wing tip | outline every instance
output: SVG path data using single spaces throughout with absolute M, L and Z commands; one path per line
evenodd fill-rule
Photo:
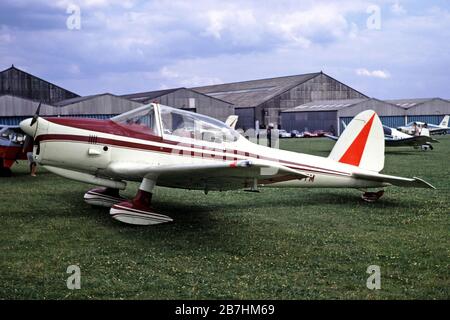
M 436 190 L 436 186 L 435 188 L 433 185 L 422 179 L 417 177 L 413 177 L 414 180 L 420 183 L 423 187 Z

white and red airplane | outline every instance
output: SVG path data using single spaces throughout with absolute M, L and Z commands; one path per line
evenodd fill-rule
M 418 178 L 406 178 L 380 174 L 384 166 L 384 136 L 382 124 L 374 111 L 365 111 L 356 116 L 347 127 L 327 158 L 270 148 L 253 143 L 222 122 L 206 116 L 157 104 L 149 104 L 107 120 L 71 118 L 39 118 L 39 106 L 34 117 L 21 122 L 20 127 L 28 134 L 34 137 L 34 156 L 36 161 L 54 173 L 67 178 L 100 186 L 87 192 L 83 198 L 89 204 L 111 207 L 110 214 L 113 218 L 126 223 L 138 225 L 149 225 L 173 221 L 170 217 L 157 212 L 151 206 L 151 200 L 155 185 L 176 188 L 204 190 L 204 192 L 248 188 L 256 191 L 259 186 L 290 187 L 356 188 L 364 191 L 363 200 L 376 201 L 385 191 L 369 192 L 369 188 L 381 188 L 392 185 L 407 187 L 434 188 L 430 184 Z M 119 190 L 126 189 L 126 181 L 140 181 L 139 189 L 134 199 L 128 200 L 119 195 Z

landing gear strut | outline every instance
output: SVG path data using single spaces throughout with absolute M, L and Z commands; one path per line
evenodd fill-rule
M 371 203 L 376 201 L 383 196 L 384 192 L 384 190 L 380 190 L 376 192 L 369 192 L 367 191 L 362 194 L 361 198 L 365 201 Z
M 144 178 L 135 197 L 131 200 L 124 201 L 113 205 L 110 210 L 110 215 L 117 220 L 128 224 L 139 225 L 153 225 L 173 221 L 170 217 L 156 213 L 154 209 L 151 206 L 152 193 L 157 179 Z

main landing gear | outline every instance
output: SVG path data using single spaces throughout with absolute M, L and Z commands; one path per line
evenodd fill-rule
M 119 203 L 128 200 L 119 194 L 119 189 L 107 188 L 103 188 L 99 187 L 101 188 L 96 188 L 92 189 L 85 193 L 84 197 L 84 201 L 90 205 L 106 207 L 110 207 L 117 203 Z
M 383 196 L 384 192 L 384 190 L 380 190 L 376 192 L 371 192 L 365 191 L 361 196 L 362 199 L 367 202 L 371 203 L 376 201 Z
M 105 188 L 98 188 L 90 190 L 85 194 L 84 199 L 86 202 L 93 205 L 111 207 L 110 214 L 114 219 L 128 224 L 139 225 L 153 225 L 173 221 L 169 216 L 156 213 L 154 209 L 151 206 L 152 192 L 155 185 L 155 180 L 153 179 L 144 178 L 135 197 L 131 200 L 128 200 L 120 196 L 118 189 Z

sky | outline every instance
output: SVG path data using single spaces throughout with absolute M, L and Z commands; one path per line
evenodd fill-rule
M 342 0 L 338 1 L 282 0 L 275 1 L 253 0 L 224 1 L 204 0 L 137 1 L 127 0 L 0 0 L 0 70 L 15 66 L 81 95 L 108 92 L 122 94 L 178 87 L 188 87 L 290 75 L 322 71 L 369 96 L 382 99 L 435 97 L 450 98 L 450 0 L 421 1 L 417 0 Z

